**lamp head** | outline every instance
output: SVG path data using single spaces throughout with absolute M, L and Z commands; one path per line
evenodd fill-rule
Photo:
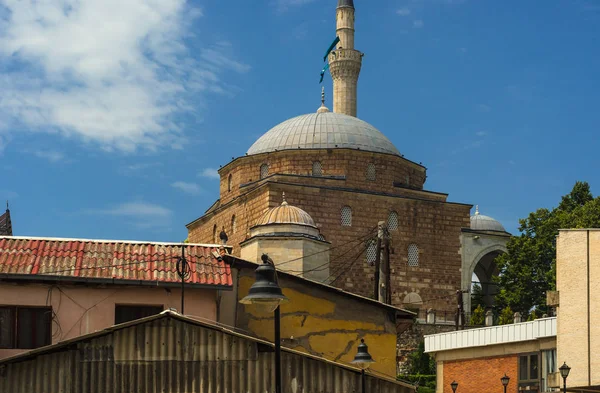
M 563 379 L 566 379 L 568 376 L 571 368 L 564 362 L 564 363 L 559 369 L 561 375 Z
M 263 259 L 264 263 L 255 270 L 256 280 L 251 287 L 247 296 L 240 300 L 240 303 L 245 304 L 253 304 L 259 306 L 260 309 L 266 312 L 273 312 L 279 305 L 288 301 L 288 298 L 283 294 L 281 289 L 278 284 L 275 267 L 270 262 L 268 257 Z
M 505 374 L 501 379 L 501 381 L 503 385 L 503 386 L 507 386 L 509 382 L 510 378 L 511 377 L 509 377 Z
M 454 392 L 456 392 L 457 386 L 458 388 L 458 383 L 455 381 L 454 381 L 450 384 L 453 391 Z
M 358 346 L 357 353 L 352 363 L 357 365 L 359 367 L 364 370 L 368 368 L 371 364 L 375 362 L 371 356 L 368 351 L 368 346 L 364 343 L 364 339 L 361 339 L 361 343 Z

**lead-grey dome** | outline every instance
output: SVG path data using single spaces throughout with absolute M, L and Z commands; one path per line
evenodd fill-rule
M 475 215 L 470 217 L 470 226 L 472 230 L 487 231 L 506 232 L 506 231 L 502 224 L 496 220 L 491 217 L 480 214 L 477 205 Z
M 398 155 L 401 155 L 394 145 L 378 130 L 370 124 L 355 117 L 333 112 L 323 112 L 303 115 L 287 120 L 279 124 L 260 137 L 250 148 L 246 154 L 250 155 L 292 149 L 324 149 L 345 148 Z
M 353 0 L 338 0 L 338 3 L 337 8 L 342 7 L 347 6 L 345 7 L 350 7 L 354 8 L 354 5 Z

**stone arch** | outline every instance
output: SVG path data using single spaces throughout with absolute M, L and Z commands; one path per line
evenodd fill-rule
M 472 285 L 472 277 L 474 273 L 479 280 L 482 290 L 483 298 L 486 308 L 494 307 L 494 298 L 497 292 L 497 286 L 493 284 L 493 277 L 497 276 L 499 272 L 495 262 L 495 258 L 500 255 L 507 252 L 504 242 L 497 242 L 499 243 L 489 245 L 481 249 L 468 261 L 463 261 L 463 290 L 470 290 Z M 465 310 L 470 313 L 471 307 L 471 296 L 465 296 L 464 299 L 466 303 Z M 464 262 L 468 262 L 466 265 Z

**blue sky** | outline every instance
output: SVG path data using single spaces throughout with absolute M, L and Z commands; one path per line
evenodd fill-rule
M 200 216 L 219 197 L 215 170 L 243 153 L 259 136 L 286 118 L 315 111 L 320 103 L 319 75 L 323 53 L 335 36 L 335 0 L 215 0 L 193 1 L 174 0 L 32 1 L 0 0 L 0 200 L 10 199 L 15 235 L 180 241 L 186 238 L 185 224 Z M 600 31 L 600 1 L 590 0 L 356 0 L 356 47 L 365 53 L 359 84 L 359 117 L 383 131 L 406 157 L 429 167 L 426 189 L 449 193 L 449 201 L 479 204 L 482 213 L 495 217 L 515 234 L 519 219 L 539 207 L 553 207 L 577 180 L 587 180 L 596 193 L 600 183 L 598 146 L 600 87 L 600 54 L 597 43 Z M 325 86 L 331 108 L 331 78 L 325 78 Z

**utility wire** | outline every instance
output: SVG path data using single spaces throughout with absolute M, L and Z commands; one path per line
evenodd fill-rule
M 339 273 L 330 283 L 332 284 L 343 275 L 346 271 L 346 269 L 351 269 L 351 268 L 358 260 L 361 256 L 366 250 L 366 246 L 359 251 L 354 260 L 346 267 L 343 267 L 339 269 Z

